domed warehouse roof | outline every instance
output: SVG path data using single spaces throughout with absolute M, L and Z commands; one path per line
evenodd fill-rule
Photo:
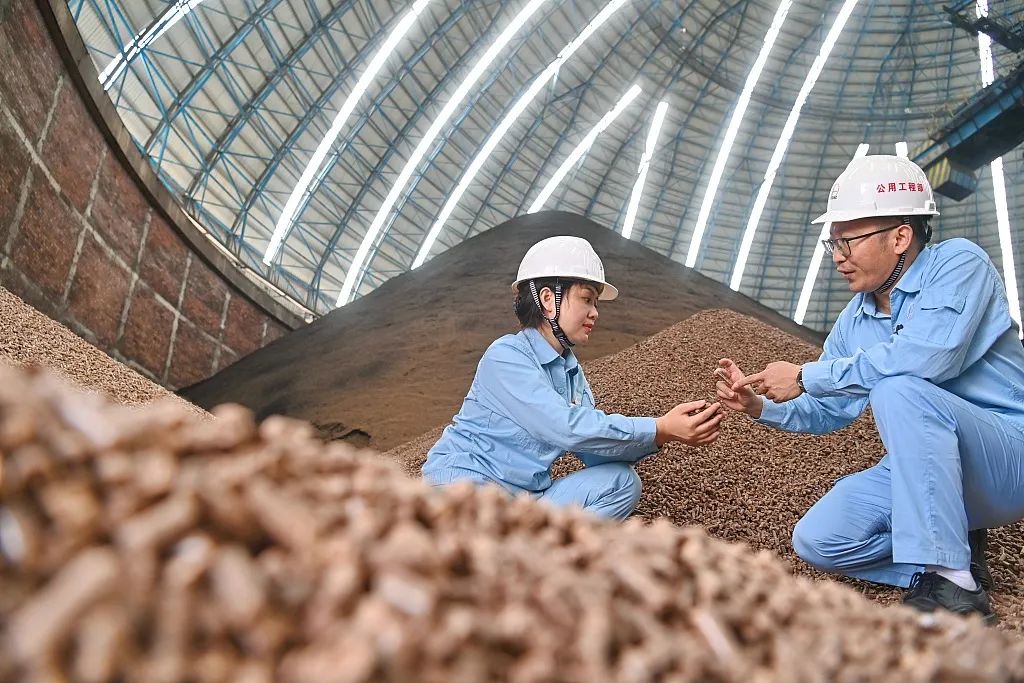
M 520 214 L 543 208 L 580 213 L 818 329 L 826 329 L 850 296 L 816 249 L 821 228 L 809 222 L 823 211 L 831 183 L 855 154 L 906 151 L 949 187 L 938 199 L 937 239 L 964 235 L 982 245 L 1005 274 L 1020 262 L 1024 196 L 1024 158 L 1011 148 L 1022 140 L 1024 6 L 1017 0 L 937 3 L 900 0 L 737 0 L 733 2 L 646 0 L 72 0 L 68 3 L 98 74 L 139 150 L 192 217 L 245 264 L 312 312 L 323 314 L 472 236 Z

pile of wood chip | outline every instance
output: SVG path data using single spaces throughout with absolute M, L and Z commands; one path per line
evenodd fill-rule
M 359 681 L 940 680 L 1003 680 L 1024 677 L 1024 642 L 971 621 L 876 606 L 843 586 L 794 578 L 774 556 L 709 538 L 702 530 L 637 520 L 621 525 L 468 486 L 439 492 L 405 476 L 386 459 L 339 444 L 321 444 L 307 424 L 274 417 L 257 426 L 244 408 L 222 406 L 210 422 L 169 403 L 133 410 L 69 390 L 52 377 L 0 368 L 0 681 Z

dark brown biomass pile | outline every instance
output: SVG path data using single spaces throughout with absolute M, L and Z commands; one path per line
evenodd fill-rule
M 664 522 L 616 524 L 469 486 L 437 492 L 402 475 L 391 462 L 340 444 L 321 444 L 307 424 L 273 417 L 257 427 L 245 409 L 223 406 L 211 422 L 170 404 L 131 410 L 68 389 L 54 378 L 0 369 L 0 681 L 410 681 L 619 681 L 1018 680 L 1024 677 L 1024 642 L 971 621 L 876 606 L 843 586 L 792 577 L 777 558 Z
M 720 439 L 711 447 L 698 449 L 673 443 L 637 467 L 645 486 L 637 514 L 646 519 L 665 517 L 678 525 L 700 525 L 715 537 L 775 552 L 797 572 L 818 578 L 827 577 L 801 562 L 792 551 L 791 532 L 798 519 L 840 476 L 872 466 L 885 452 L 869 415 L 844 430 L 828 436 L 792 435 L 758 425 L 744 415 L 733 415 L 726 419 Z M 587 364 L 585 369 L 601 409 L 631 415 L 660 415 L 679 402 L 695 399 L 715 400 L 711 374 L 720 358 L 731 357 L 745 370 L 753 373 L 775 359 L 802 362 L 815 359 L 821 350 L 754 319 L 723 309 L 699 313 L 630 348 Z M 1024 632 L 1024 524 L 1020 523 L 990 533 L 989 560 L 996 583 L 992 597 L 1003 628 Z M 386 454 L 398 460 L 407 472 L 416 476 L 426 453 L 440 433 L 439 429 Z M 897 590 L 851 580 L 850 585 L 885 603 L 900 597 Z M 571 460 L 555 464 L 559 472 L 570 471 L 577 463 Z

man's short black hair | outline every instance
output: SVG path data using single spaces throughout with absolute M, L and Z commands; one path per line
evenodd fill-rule
M 930 216 L 912 216 L 905 218 L 913 231 L 914 236 L 919 242 L 922 248 L 930 242 L 932 235 L 932 229 L 930 225 Z

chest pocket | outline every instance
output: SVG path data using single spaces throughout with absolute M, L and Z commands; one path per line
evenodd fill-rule
M 945 343 L 948 339 L 966 305 L 966 296 L 950 292 L 926 292 L 921 294 L 916 307 L 915 324 L 907 327 L 909 335 L 936 343 Z

